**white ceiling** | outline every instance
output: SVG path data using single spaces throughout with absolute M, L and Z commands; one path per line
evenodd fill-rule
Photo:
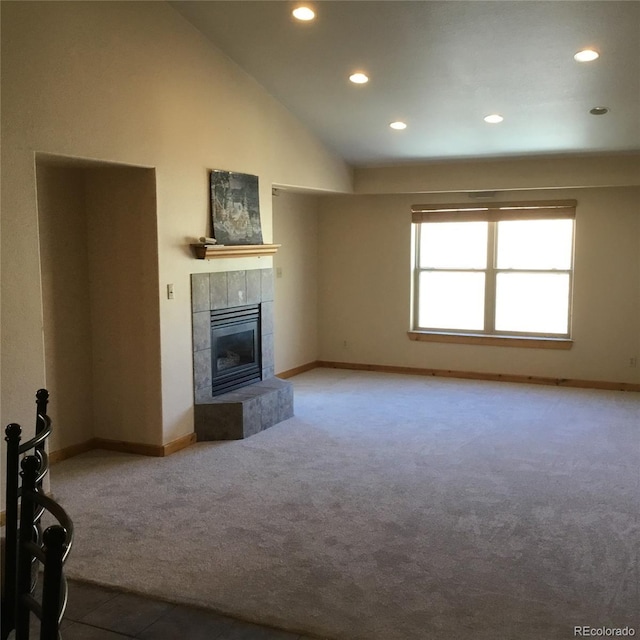
M 318 18 L 312 23 L 299 23 L 291 18 L 292 1 L 206 1 L 172 1 L 172 6 L 199 29 L 208 39 L 254 78 L 345 160 L 358 167 L 413 161 L 510 156 L 608 152 L 640 150 L 640 2 L 611 0 L 409 1 L 328 0 L 313 3 Z M 572 54 L 589 46 L 602 54 L 594 63 L 577 63 Z M 371 77 L 368 85 L 354 86 L 347 77 L 355 70 L 363 70 Z M 505 121 L 498 125 L 487 125 L 482 118 L 489 113 L 502 113 Z M 397 133 L 387 126 L 393 120 L 405 120 L 409 128 Z M 608 115 L 594 117 L 588 111 L 597 105 L 610 108 Z

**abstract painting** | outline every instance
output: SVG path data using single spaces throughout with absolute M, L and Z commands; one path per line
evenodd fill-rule
M 211 170 L 210 177 L 211 209 L 213 234 L 219 245 L 250 245 L 263 244 L 260 215 L 258 177 L 252 175 L 219 170 Z

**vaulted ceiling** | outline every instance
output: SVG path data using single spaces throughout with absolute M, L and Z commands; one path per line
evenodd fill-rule
M 305 24 L 291 17 L 294 4 L 287 1 L 188 1 L 171 2 L 172 6 L 311 129 L 329 147 L 354 166 L 372 166 L 405 162 L 470 158 L 640 151 L 640 1 L 501 1 L 353 0 L 320 1 L 312 4 L 317 18 Z M 576 62 L 573 54 L 587 47 L 601 54 L 594 62 Z M 370 82 L 357 86 L 348 80 L 353 71 L 366 72 Z M 500 124 L 488 124 L 482 119 L 489 114 L 500 114 L 504 119 Z M 388 126 L 393 121 L 405 121 L 407 128 L 398 132 Z M 593 107 L 607 107 L 606 115 L 591 115 Z

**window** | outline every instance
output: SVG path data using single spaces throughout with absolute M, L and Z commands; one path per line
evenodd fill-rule
M 515 337 L 568 339 L 570 331 L 575 201 L 535 203 L 505 203 L 485 205 L 417 205 L 411 208 L 415 242 L 414 295 L 414 330 L 437 333 Z

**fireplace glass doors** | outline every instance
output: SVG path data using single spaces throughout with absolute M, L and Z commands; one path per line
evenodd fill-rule
M 252 305 L 211 311 L 212 395 L 219 395 L 261 380 L 260 305 Z

